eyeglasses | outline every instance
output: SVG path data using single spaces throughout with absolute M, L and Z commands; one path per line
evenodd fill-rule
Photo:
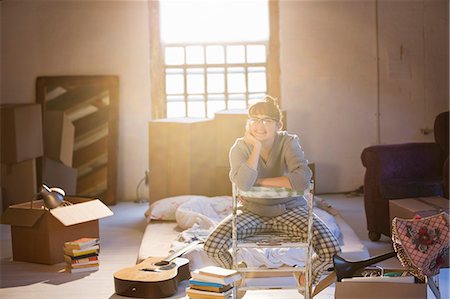
M 266 126 L 267 125 L 269 125 L 277 121 L 271 118 L 249 118 L 249 124 L 252 125 L 256 125 L 260 123 L 261 123 Z

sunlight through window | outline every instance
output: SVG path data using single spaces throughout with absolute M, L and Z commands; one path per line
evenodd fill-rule
M 162 0 L 160 4 L 160 10 L 161 40 L 164 58 L 166 106 L 167 117 L 214 117 L 215 112 L 226 109 L 244 109 L 254 100 L 262 97 L 267 91 L 267 62 L 269 34 L 269 16 L 267 0 L 250 0 L 244 1 L 226 0 L 192 0 L 184 1 Z
M 229 0 L 186 0 L 188 1 L 160 0 L 161 22 L 161 38 L 164 43 L 197 43 L 220 42 L 233 42 L 240 41 L 245 42 L 267 40 L 269 36 L 268 11 L 267 0 L 249 0 L 245 1 Z

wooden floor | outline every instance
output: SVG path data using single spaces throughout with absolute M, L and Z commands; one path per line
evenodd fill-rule
M 22 299 L 73 298 L 126 298 L 114 294 L 113 272 L 123 268 L 133 266 L 136 260 L 140 243 L 146 223 L 144 213 L 148 207 L 146 203 L 122 202 L 111 208 L 115 214 L 100 221 L 101 242 L 100 265 L 100 270 L 92 273 L 71 274 L 60 272 L 65 264 L 59 264 L 51 266 L 12 261 L 10 231 L 9 226 L 0 225 L 1 248 L 0 257 L 0 298 Z M 389 239 L 384 236 L 380 242 L 372 242 L 368 240 L 365 228 L 365 219 L 362 198 L 358 197 L 349 198 L 339 195 L 321 196 L 331 202 L 334 207 L 340 211 L 344 218 L 353 228 L 362 241 L 369 249 L 371 256 L 391 251 Z M 284 291 L 253 291 L 246 294 L 245 299 L 267 298 L 281 298 L 286 299 L 303 298 L 294 289 Z M 448 298 L 449 281 L 447 268 L 441 276 L 441 288 L 443 292 L 443 298 Z M 315 298 L 320 299 L 327 299 L 334 298 L 334 285 L 325 290 Z M 184 298 L 185 282 L 179 287 L 179 293 L 171 298 Z

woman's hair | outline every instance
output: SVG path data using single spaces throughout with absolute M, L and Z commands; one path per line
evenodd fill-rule
M 279 107 L 277 99 L 274 98 L 268 95 L 266 95 L 263 100 L 257 102 L 253 104 L 249 107 L 248 112 L 249 116 L 258 115 L 266 115 L 273 119 L 277 121 L 281 121 L 282 119 L 282 113 Z

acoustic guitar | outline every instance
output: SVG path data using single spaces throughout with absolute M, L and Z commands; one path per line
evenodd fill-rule
M 178 257 L 202 242 L 196 240 L 184 248 L 172 254 L 165 258 L 157 257 L 151 257 L 132 267 L 122 269 L 114 273 L 115 292 L 119 295 L 128 297 L 143 298 L 160 298 L 169 297 L 177 293 L 179 282 L 190 278 L 189 263 L 188 259 Z

